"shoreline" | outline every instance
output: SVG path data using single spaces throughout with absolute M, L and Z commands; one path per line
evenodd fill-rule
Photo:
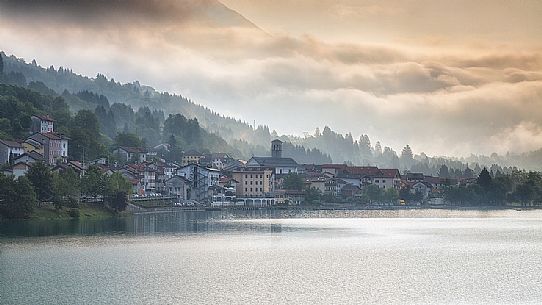
M 158 213 L 179 212 L 185 212 L 240 211 L 261 211 L 265 210 L 274 211 L 388 211 L 427 210 L 471 211 L 502 211 L 506 210 L 525 211 L 542 209 L 542 206 L 523 207 L 515 206 L 477 206 L 473 207 L 447 206 L 329 206 L 324 205 L 320 206 L 294 206 L 282 207 L 278 206 L 262 207 L 168 207 L 146 208 L 141 208 L 137 211 L 132 212 L 134 215 Z
M 0 218 L 0 223 L 10 221 L 21 221 L 36 222 L 59 221 L 96 220 L 128 217 L 135 215 L 188 212 L 210 212 L 263 211 L 289 211 L 293 212 L 310 211 L 411 211 L 437 210 L 447 211 L 503 211 L 507 210 L 524 211 L 541 210 L 542 206 L 532 206 L 528 207 L 514 206 L 375 206 L 364 206 L 337 204 L 320 205 L 316 206 L 311 205 L 295 206 L 243 207 L 245 206 L 233 207 L 165 207 L 147 208 L 136 206 L 133 208 L 120 213 L 115 213 L 103 206 L 94 204 L 84 204 L 79 208 L 80 212 L 79 217 L 71 217 L 69 214 L 69 209 L 56 210 L 51 207 L 40 207 L 35 210 L 30 218 L 22 219 L 4 219 Z

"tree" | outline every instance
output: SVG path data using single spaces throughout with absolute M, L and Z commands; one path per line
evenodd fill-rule
M 36 196 L 33 187 L 27 178 L 23 176 L 15 180 L 0 173 L 0 215 L 7 218 L 25 218 L 29 217 L 36 203 Z
M 69 153 L 71 157 L 78 160 L 87 159 L 94 159 L 99 156 L 105 154 L 106 151 L 104 146 L 100 142 L 100 130 L 98 121 L 94 113 L 88 110 L 82 110 L 77 113 L 77 115 L 73 118 L 70 130 L 70 148 Z
M 477 179 L 477 184 L 481 186 L 484 190 L 488 191 L 491 189 L 492 183 L 492 178 L 488 170 L 484 167 L 480 173 Z
M 396 202 L 399 198 L 399 192 L 396 190 L 392 188 L 388 188 L 382 195 L 384 201 L 390 203 L 396 203 Z
M 65 170 L 55 174 L 53 174 L 53 181 L 54 201 L 55 205 L 58 208 L 67 204 L 71 207 L 76 207 L 73 205 L 77 205 L 80 193 L 80 179 L 78 175 L 73 169 L 69 168 Z
M 289 173 L 284 179 L 283 184 L 283 188 L 289 190 L 301 190 L 304 188 L 304 184 L 303 180 L 300 175 L 293 173 Z
M 444 164 L 443 163 L 439 169 L 438 174 L 438 176 L 441 178 L 450 178 L 449 168 Z
M 114 194 L 118 192 L 123 192 L 127 194 L 131 193 L 132 186 L 130 182 L 118 172 L 115 172 L 110 176 L 106 178 L 107 186 L 107 190 L 106 190 L 109 195 Z
M 364 187 L 362 191 L 362 194 L 371 204 L 375 202 L 380 202 L 382 199 L 382 190 L 376 185 L 371 184 Z
M 310 204 L 314 204 L 320 201 L 322 196 L 322 195 L 319 189 L 315 188 L 307 188 L 305 192 L 305 201 Z
M 91 166 L 86 172 L 84 176 L 82 177 L 81 182 L 81 190 L 83 194 L 89 195 L 95 197 L 99 195 L 105 195 L 107 186 L 107 182 L 104 176 L 97 167 Z
M 53 177 L 51 172 L 49 168 L 45 163 L 41 162 L 36 162 L 32 164 L 32 165 L 26 175 L 28 179 L 33 186 L 36 193 L 37 197 L 40 202 L 49 201 L 52 199 L 53 191 Z
M 118 191 L 120 192 L 116 192 L 111 196 L 109 198 L 109 205 L 118 212 L 123 211 L 125 210 L 128 205 L 128 200 L 127 193 L 123 191 Z
M 3 57 L 2 53 L 3 55 L 3 52 L 0 52 L 0 75 L 2 75 L 4 71 L 4 66 Z
M 134 147 L 143 147 L 145 146 L 145 142 L 136 135 L 132 133 L 128 133 L 122 132 L 123 133 L 118 133 L 116 137 L 115 138 L 115 143 L 117 146 Z
M 463 177 L 467 178 L 471 178 L 474 177 L 474 172 L 473 170 L 469 168 L 468 163 L 463 173 Z
M 414 161 L 413 153 L 409 145 L 407 145 L 403 148 L 400 159 L 402 164 L 405 168 L 410 169 Z

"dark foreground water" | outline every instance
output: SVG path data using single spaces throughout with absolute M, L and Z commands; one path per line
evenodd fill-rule
M 0 304 L 542 304 L 542 211 L 448 211 L 424 210 L 417 211 L 296 212 L 276 211 L 236 212 L 195 212 L 142 215 L 113 220 L 70 222 L 0 222 Z

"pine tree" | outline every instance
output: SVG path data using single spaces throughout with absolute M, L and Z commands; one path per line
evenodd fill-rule
M 404 167 L 408 169 L 412 166 L 414 160 L 413 153 L 409 145 L 406 145 L 403 149 L 401 155 L 401 162 Z
M 3 52 L 0 52 L 0 75 L 2 75 L 4 70 L 4 66 L 3 57 Z
M 477 180 L 477 184 L 479 185 L 486 190 L 490 188 L 492 184 L 492 178 L 488 170 L 484 167 L 482 171 L 481 171 Z

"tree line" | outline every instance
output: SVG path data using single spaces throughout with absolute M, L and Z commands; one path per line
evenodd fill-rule
M 29 218 L 36 207 L 45 204 L 52 204 L 57 210 L 67 209 L 71 217 L 78 217 L 79 211 L 80 198 L 87 196 L 103 202 L 112 209 L 118 212 L 123 211 L 128 203 L 128 196 L 131 191 L 131 183 L 119 173 L 114 173 L 110 175 L 101 172 L 99 168 L 91 166 L 82 177 L 70 168 L 53 173 L 48 166 L 41 162 L 37 162 L 32 164 L 27 174 L 16 179 L 0 174 L 0 217 L 9 218 Z

